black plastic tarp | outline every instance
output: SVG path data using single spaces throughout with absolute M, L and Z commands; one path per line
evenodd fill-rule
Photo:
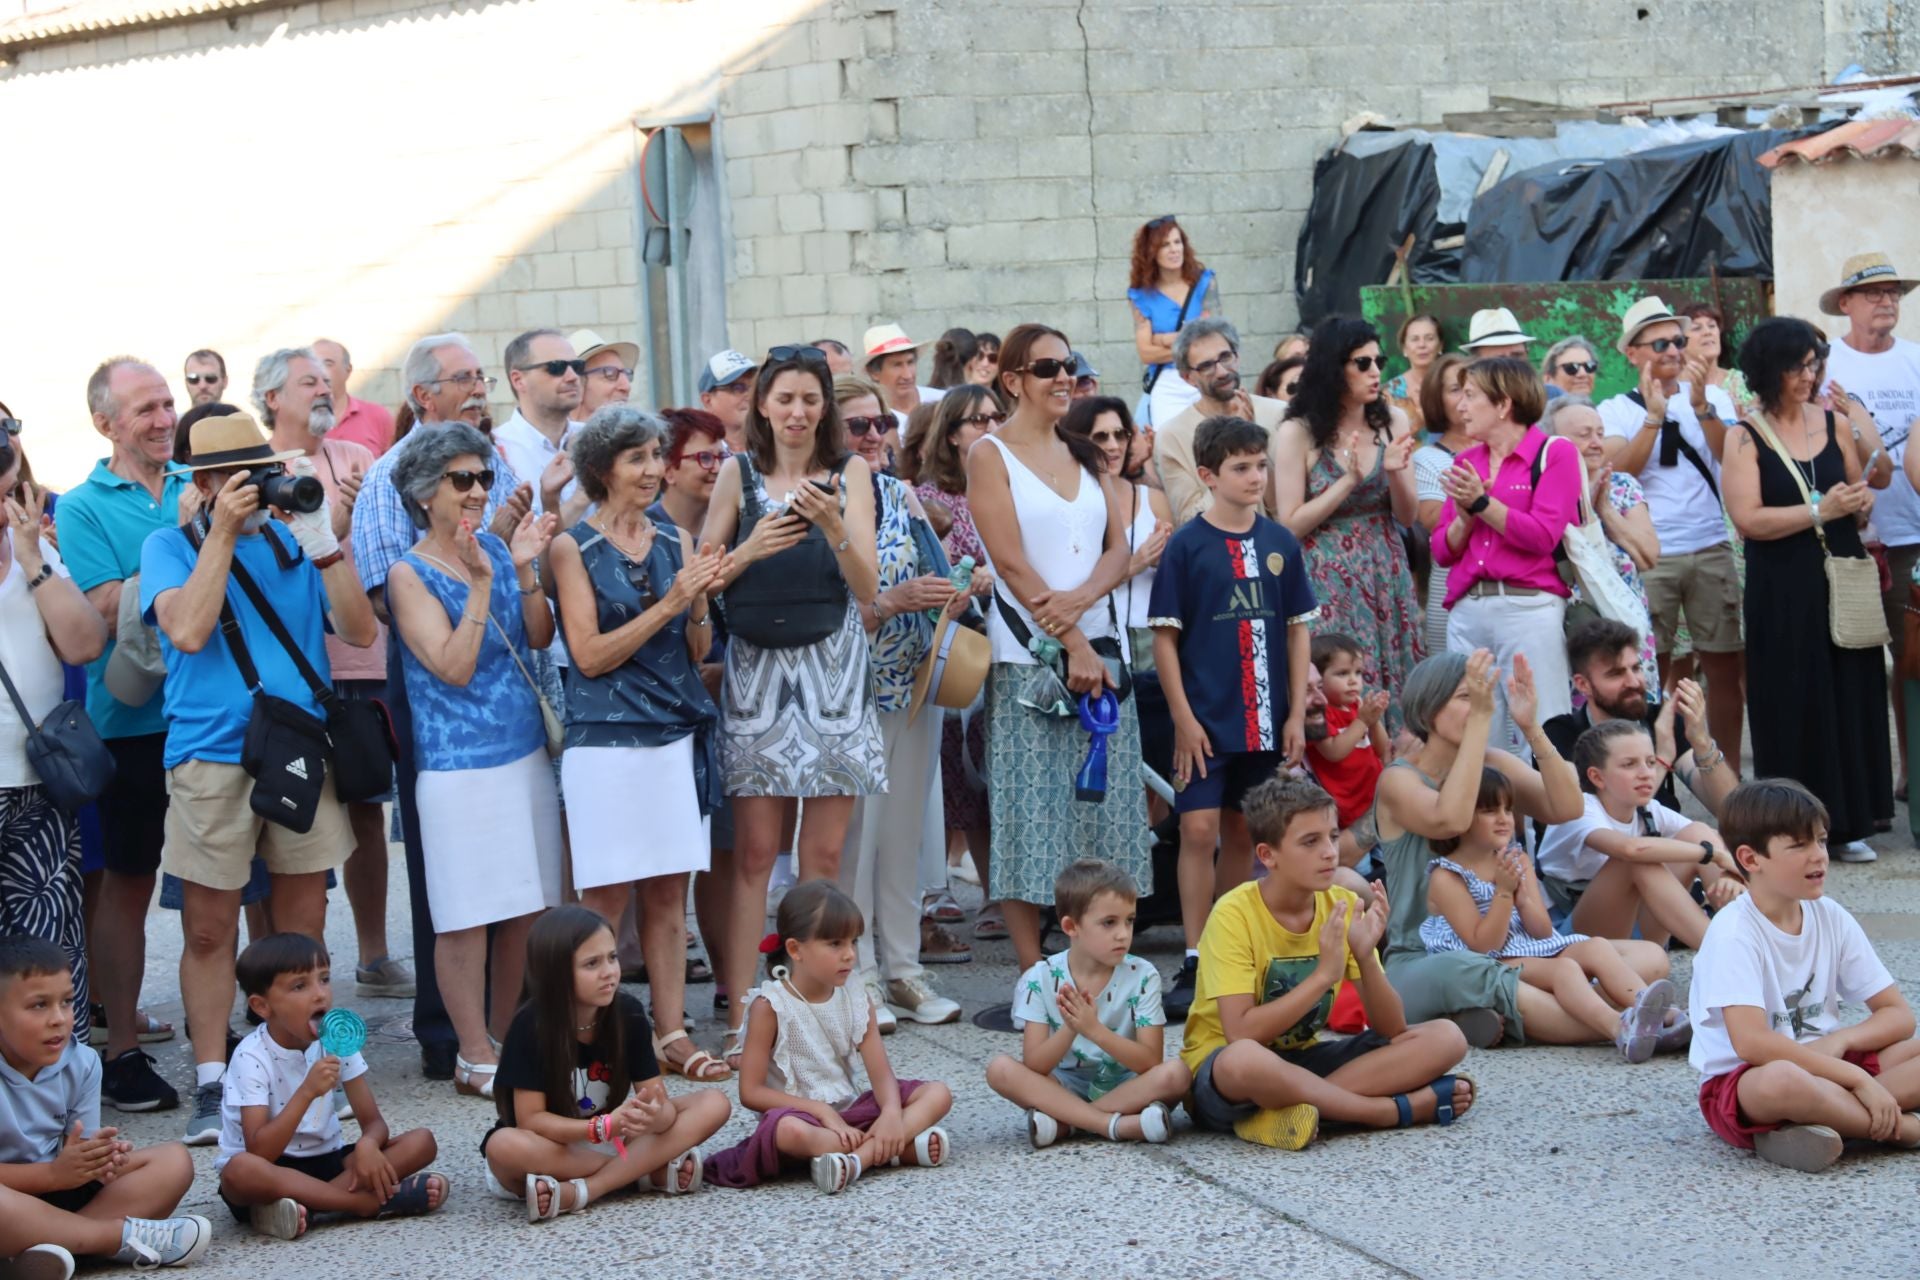
M 1460 227 L 1441 228 L 1435 220 L 1441 192 L 1433 146 L 1410 139 L 1406 144 L 1377 154 L 1356 155 L 1337 149 L 1316 162 L 1312 200 L 1297 243 L 1295 276 L 1297 301 L 1302 322 L 1312 324 L 1333 313 L 1358 314 L 1361 287 L 1383 283 L 1392 267 L 1397 250 L 1410 233 L 1417 237 L 1409 265 L 1414 283 L 1449 283 L 1459 280 L 1459 250 L 1434 250 L 1433 240 L 1457 233 Z
M 1769 172 L 1756 162 L 1759 154 L 1815 130 L 1762 130 L 1662 147 L 1590 165 L 1550 164 L 1510 177 L 1478 196 L 1471 205 L 1458 280 L 1464 283 L 1488 283 L 1695 278 L 1716 270 L 1723 275 L 1773 277 Z

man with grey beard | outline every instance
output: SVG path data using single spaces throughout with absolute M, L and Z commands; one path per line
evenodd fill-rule
M 1243 389 L 1239 367 L 1239 337 L 1232 323 L 1216 317 L 1206 317 L 1189 323 L 1174 340 L 1175 370 L 1200 393 L 1196 401 L 1155 428 L 1154 459 L 1177 528 L 1212 505 L 1212 494 L 1198 476 L 1193 456 L 1193 439 L 1201 422 L 1210 417 L 1227 416 L 1250 420 L 1268 431 L 1269 475 L 1264 515 L 1279 519 L 1273 479 L 1278 473 L 1278 428 L 1286 413 L 1285 402 L 1252 395 Z
M 275 450 L 301 452 L 289 470 L 318 478 L 326 492 L 334 529 L 350 565 L 352 513 L 363 479 L 376 460 L 368 446 L 330 435 L 338 421 L 327 364 L 314 347 L 276 350 L 261 359 L 255 371 L 251 396 Z M 407 966 L 389 956 L 387 930 L 388 857 L 382 799 L 345 805 L 355 845 L 342 873 L 358 937 L 357 993 L 362 996 L 412 999 L 417 987 Z M 387 674 L 386 634 L 382 624 L 372 647 L 353 647 L 329 633 L 326 646 L 335 694 L 344 700 L 383 700 Z

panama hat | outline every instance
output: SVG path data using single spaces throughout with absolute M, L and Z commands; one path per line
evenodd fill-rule
M 617 353 L 623 367 L 632 370 L 636 368 L 640 356 L 637 344 L 630 342 L 607 342 L 591 329 L 580 329 L 570 335 L 569 342 L 574 348 L 578 359 L 585 361 L 606 350 L 612 350 Z
M 991 659 L 991 646 L 985 634 L 957 624 L 943 612 L 935 627 L 929 650 L 916 671 L 912 692 L 910 721 L 930 697 L 934 705 L 945 708 L 963 709 L 973 704 L 984 684 Z
M 1912 291 L 1920 281 L 1902 276 L 1884 253 L 1875 252 L 1851 256 L 1843 263 L 1841 284 L 1823 293 L 1818 301 L 1821 313 L 1837 316 L 1842 314 L 1838 304 L 1842 294 L 1854 288 L 1877 283 L 1889 283 L 1901 286 L 1904 293 Z
M 214 469 L 235 470 L 291 461 L 306 456 L 300 449 L 275 452 L 267 436 L 251 416 L 238 411 L 228 414 L 202 418 L 190 428 L 190 459 L 184 470 L 190 472 Z
M 862 340 L 863 359 L 871 360 L 899 352 L 912 351 L 931 345 L 930 342 L 913 342 L 898 324 L 875 325 L 866 330 Z
M 1485 346 L 1500 346 L 1537 341 L 1533 337 L 1522 332 L 1512 312 L 1506 308 L 1493 308 L 1477 311 L 1471 316 L 1468 341 L 1461 348 L 1467 352 Z
M 1664 323 L 1677 323 L 1685 334 L 1691 327 L 1691 321 L 1686 317 L 1673 313 L 1664 301 L 1655 295 L 1640 299 L 1630 306 L 1622 319 L 1622 333 L 1616 345 L 1618 351 L 1624 355 L 1641 332 L 1652 325 Z

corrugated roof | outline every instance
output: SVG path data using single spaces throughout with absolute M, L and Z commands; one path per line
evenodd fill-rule
M 0 22 L 0 48 L 13 48 L 92 36 L 129 28 L 190 19 L 224 11 L 254 7 L 261 0 L 78 0 L 60 7 L 31 12 Z
M 1880 158 L 1895 157 L 1920 158 L 1920 121 L 1905 118 L 1848 121 L 1822 133 L 1775 148 L 1759 157 L 1761 165 L 1771 168 L 1793 161 L 1817 164 L 1841 158 Z

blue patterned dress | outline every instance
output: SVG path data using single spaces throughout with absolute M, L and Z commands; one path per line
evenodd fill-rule
M 1512 911 L 1507 937 L 1499 947 L 1485 954 L 1499 959 L 1552 958 L 1575 943 L 1587 940 L 1587 935 L 1554 933 L 1545 938 L 1536 938 L 1526 931 L 1519 909 L 1515 907 Z M 1443 915 L 1433 914 L 1420 925 L 1420 938 L 1429 953 L 1470 950 Z M 1451 871 L 1464 881 L 1480 914 L 1484 917 L 1495 894 L 1495 886 L 1448 858 L 1436 857 L 1429 862 L 1429 876 L 1435 868 Z

